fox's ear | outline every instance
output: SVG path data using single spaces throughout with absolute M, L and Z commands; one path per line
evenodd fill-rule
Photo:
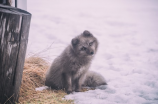
M 76 46 L 79 42 L 79 39 L 75 38 L 74 39 L 73 38 L 71 42 L 72 46 Z
M 92 36 L 94 36 L 87 30 L 86 29 L 83 33 L 83 35 L 87 37 Z

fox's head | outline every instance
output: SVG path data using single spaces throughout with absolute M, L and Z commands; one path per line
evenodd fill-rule
M 97 50 L 98 46 L 98 42 L 97 40 L 89 31 L 85 30 L 82 34 L 72 39 L 71 44 L 72 44 L 72 48 L 75 54 L 80 57 L 84 57 L 88 56 L 89 57 L 94 56 Z

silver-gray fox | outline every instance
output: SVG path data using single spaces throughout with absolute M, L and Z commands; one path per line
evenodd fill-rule
M 85 81 L 85 78 L 88 78 L 86 75 L 88 71 L 92 60 L 97 51 L 98 45 L 98 41 L 89 31 L 85 30 L 83 33 L 76 37 L 72 39 L 71 43 L 62 53 L 62 54 L 55 59 L 50 68 L 47 72 L 46 74 L 46 78 L 45 85 L 49 86 L 53 89 L 65 89 L 67 93 L 72 93 L 70 92 L 75 91 L 77 92 L 81 91 L 81 88 L 84 82 L 88 83 L 87 82 L 87 80 Z M 102 84 L 104 84 L 103 82 Z

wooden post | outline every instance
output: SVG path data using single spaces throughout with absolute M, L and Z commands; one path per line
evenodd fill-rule
M 7 5 L 9 5 L 10 6 L 12 2 L 12 0 L 0 0 L 0 4 Z
M 21 83 L 22 76 L 24 63 L 27 45 L 28 41 L 28 37 L 30 24 L 31 18 L 31 14 L 23 10 L 9 6 L 0 5 L 0 104 L 5 104 L 9 103 L 14 104 L 12 103 L 18 102 L 19 92 L 20 87 Z

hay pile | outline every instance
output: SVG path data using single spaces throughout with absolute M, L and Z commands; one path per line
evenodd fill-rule
M 62 100 L 62 98 L 67 94 L 63 91 L 61 90 L 55 91 L 57 90 L 50 90 L 36 91 L 35 88 L 39 87 L 44 86 L 44 80 L 45 73 L 49 66 L 49 65 L 46 61 L 41 58 L 37 57 L 31 57 L 27 59 L 26 60 L 24 66 L 22 82 L 19 97 L 19 103 L 22 104 L 28 103 L 31 104 L 69 104 L 73 102 L 70 100 Z

